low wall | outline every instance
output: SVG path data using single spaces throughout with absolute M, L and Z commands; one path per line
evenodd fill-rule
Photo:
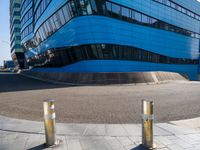
M 55 73 L 45 72 L 38 72 L 26 71 L 22 71 L 21 74 L 25 75 L 44 80 L 49 81 L 56 82 L 60 82 L 72 84 L 119 84 L 138 83 L 156 83 L 168 81 L 177 80 L 188 80 L 183 76 L 177 73 L 163 72 L 145 72 L 125 73 L 59 73 L 53 72 Z

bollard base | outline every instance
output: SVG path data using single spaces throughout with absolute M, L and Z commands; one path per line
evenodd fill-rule
M 61 140 L 58 139 L 58 141 L 57 139 L 54 145 L 47 145 L 47 143 L 45 143 L 45 147 L 48 148 L 53 148 L 59 146 L 59 144 L 63 141 Z
M 157 148 L 156 144 L 152 144 L 154 145 L 152 147 L 148 147 L 142 144 L 140 146 L 144 148 L 146 150 L 155 150 Z

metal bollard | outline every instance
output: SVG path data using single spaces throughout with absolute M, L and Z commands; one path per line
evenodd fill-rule
M 154 105 L 153 101 L 150 101 L 142 100 L 142 115 L 143 113 L 142 120 L 142 146 L 146 148 L 147 149 L 155 149 L 157 145 L 153 144 L 153 122 L 154 118 L 153 111 L 153 105 Z
M 56 135 L 55 120 L 56 116 L 55 111 L 54 100 L 46 100 L 43 102 L 44 114 L 44 120 L 45 134 L 46 142 L 46 146 L 54 146 L 58 144 L 56 140 Z

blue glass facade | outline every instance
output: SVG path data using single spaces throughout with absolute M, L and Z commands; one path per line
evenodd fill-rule
M 21 15 L 27 18 L 23 23 L 21 31 L 22 37 L 22 43 L 26 50 L 25 54 L 28 65 L 34 67 L 33 71 L 50 72 L 130 72 L 165 71 L 176 72 L 187 75 L 192 80 L 197 80 L 200 69 L 199 59 L 200 45 L 200 3 L 195 0 L 147 0 L 143 1 L 139 0 L 112 0 L 108 1 L 104 0 L 72 0 L 68 1 L 64 0 L 24 0 L 22 2 Z
M 20 18 L 21 18 L 20 14 L 21 0 L 10 0 L 10 9 L 9 7 L 10 13 L 10 43 L 11 55 L 14 62 L 16 68 L 21 69 L 19 68 L 23 69 L 24 67 L 24 51 L 21 45 L 21 36 L 20 32 L 21 28 L 21 23 Z

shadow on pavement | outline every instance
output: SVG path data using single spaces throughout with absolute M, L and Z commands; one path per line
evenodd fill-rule
M 36 146 L 32 148 L 26 150 L 41 150 L 46 148 L 45 144 L 41 144 L 41 145 Z
M 130 150 L 148 150 L 146 149 L 142 146 L 142 145 L 138 145 L 138 146 Z
M 25 77 L 19 74 L 8 72 L 0 72 L 0 93 L 7 92 L 25 91 L 29 90 L 33 90 L 50 89 L 59 88 L 70 87 L 66 85 L 64 85 L 54 84 L 37 80 L 36 79 L 32 79 L 27 77 Z

